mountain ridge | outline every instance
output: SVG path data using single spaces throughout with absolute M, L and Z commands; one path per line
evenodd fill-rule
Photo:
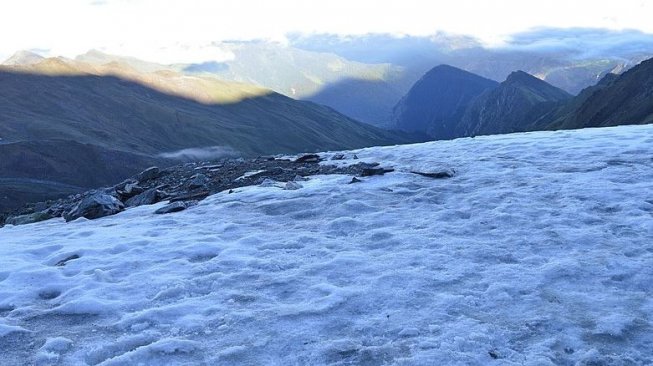
M 409 91 L 397 104 L 393 109 L 393 122 L 395 127 L 403 131 L 424 133 L 432 138 L 441 139 L 456 138 L 454 132 L 457 124 L 470 102 L 487 90 L 497 87 L 499 83 L 449 65 L 438 65 L 422 76 Z

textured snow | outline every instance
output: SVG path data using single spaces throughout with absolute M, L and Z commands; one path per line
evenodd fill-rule
M 117 215 L 92 221 L 79 220 L 66 224 L 59 219 L 34 224 L 0 229 L 0 364 L 5 365 L 222 365 L 390 364 L 405 365 L 639 365 L 653 362 L 653 125 L 507 135 L 354 151 L 362 160 L 347 160 L 337 163 L 378 162 L 397 171 L 352 185 L 348 176 L 317 176 L 292 191 L 273 186 L 241 188 L 232 194 L 218 193 L 182 213 L 153 215 L 163 204 L 133 208 Z M 409 172 L 454 169 L 457 175 L 450 179 L 430 179 Z M 78 254 L 61 267 L 54 264 Z

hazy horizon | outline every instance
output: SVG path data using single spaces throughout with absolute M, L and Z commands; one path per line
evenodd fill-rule
M 5 60 L 18 50 L 32 50 L 44 56 L 58 56 L 73 57 L 92 49 L 164 63 L 190 63 L 211 60 L 227 60 L 233 56 L 219 43 L 228 40 L 271 40 L 283 43 L 288 41 L 288 34 L 330 34 L 342 36 L 357 36 L 369 34 L 385 34 L 397 36 L 428 36 L 440 33 L 468 36 L 489 47 L 510 46 L 517 35 L 544 29 L 594 29 L 650 36 L 653 26 L 647 16 L 653 12 L 653 3 L 637 0 L 625 0 L 618 3 L 603 1 L 569 1 L 555 0 L 545 3 L 530 1 L 507 0 L 488 2 L 462 0 L 451 3 L 434 3 L 415 0 L 395 1 L 348 1 L 312 2 L 293 0 L 274 1 L 250 0 L 218 2 L 197 0 L 184 2 L 141 0 L 73 0 L 58 2 L 28 0 L 11 2 L 4 6 L 0 31 L 8 35 L 0 47 L 0 59 Z M 561 41 L 573 44 L 574 40 L 562 37 Z

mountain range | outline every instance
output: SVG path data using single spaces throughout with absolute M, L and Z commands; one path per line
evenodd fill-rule
M 174 156 L 176 152 L 194 149 L 207 158 L 234 155 L 246 156 L 331 150 L 413 141 L 407 137 L 358 122 L 331 109 L 311 102 L 299 101 L 257 86 L 220 80 L 210 76 L 191 76 L 168 70 L 141 72 L 128 64 L 115 61 L 100 65 L 61 58 L 40 59 L 23 53 L 13 64 L 0 67 L 0 150 L 4 151 L 1 167 L 3 182 L 0 188 L 0 209 L 26 202 L 15 197 L 42 197 L 49 192 L 71 191 L 112 183 L 154 163 L 166 164 L 165 157 Z M 88 164 L 78 164 L 81 156 L 89 157 Z
M 608 74 L 596 84 L 583 90 L 579 95 L 574 96 L 534 76 L 522 71 L 513 72 L 499 85 L 477 75 L 446 65 L 437 66 L 420 79 L 394 108 L 393 124 L 395 128 L 414 133 L 422 133 L 433 139 L 448 139 L 462 137 L 540 130 L 568 129 L 611 126 L 623 124 L 643 124 L 653 122 L 653 58 L 644 61 L 620 75 Z
M 311 101 L 328 106 L 350 117 L 366 123 L 385 128 L 392 126 L 393 108 L 417 80 L 435 65 L 448 64 L 498 82 L 505 80 L 514 70 L 522 70 L 574 95 L 598 82 L 605 75 L 612 72 L 620 73 L 653 55 L 653 37 L 633 33 L 591 29 L 543 29 L 514 35 L 508 43 L 502 46 L 489 47 L 472 37 L 441 33 L 425 37 L 409 36 L 401 37 L 385 34 L 372 34 L 357 36 L 342 36 L 326 34 L 302 35 L 290 35 L 286 43 L 263 41 L 224 41 L 216 44 L 231 58 L 220 60 L 199 60 L 195 63 L 165 65 L 122 56 L 112 55 L 96 50 L 77 56 L 76 60 L 95 65 L 101 65 L 114 61 L 126 64 L 140 72 L 171 71 L 194 76 L 211 76 L 226 80 L 257 85 L 296 99 Z M 559 45 L 561 39 L 571 40 Z
M 61 57 L 47 58 L 29 51 L 19 51 L 0 66 L 0 211 L 31 201 L 58 197 L 101 185 L 111 184 L 148 166 L 173 164 L 181 160 L 309 152 L 523 131 L 579 128 L 653 122 L 653 66 L 650 60 L 642 61 L 651 50 L 627 44 L 593 52 L 582 52 L 549 46 L 550 40 L 561 35 L 553 32 L 546 43 L 531 35 L 518 36 L 511 47 L 490 49 L 471 38 L 441 34 L 431 37 L 390 37 L 386 35 L 355 36 L 347 38 L 324 35 L 290 37 L 287 44 L 261 41 L 221 43 L 223 49 L 234 56 L 227 60 L 168 65 L 92 50 L 73 59 Z

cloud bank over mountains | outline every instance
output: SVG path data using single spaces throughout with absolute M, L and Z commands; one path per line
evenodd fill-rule
M 18 50 L 42 49 L 50 51 L 43 56 L 61 56 L 72 57 L 94 48 L 110 53 L 131 56 L 163 63 L 178 63 L 228 59 L 230 55 L 214 43 L 226 40 L 240 40 L 263 39 L 285 43 L 290 33 L 351 35 L 380 34 L 425 37 L 440 33 L 469 35 L 485 45 L 503 45 L 513 35 L 527 31 L 533 27 L 621 30 L 630 29 L 644 33 L 653 33 L 653 23 L 648 19 L 653 10 L 653 3 L 639 0 L 625 0 L 613 2 L 550 0 L 545 3 L 519 0 L 501 0 L 495 1 L 459 0 L 455 2 L 427 2 L 419 0 L 389 1 L 359 0 L 354 2 L 347 0 L 335 0 L 320 2 L 309 2 L 301 0 L 244 0 L 228 2 L 201 0 L 176 1 L 172 0 L 70 0 L 63 3 L 41 0 L 10 0 L 4 7 L 0 30 L 5 35 L 0 50 L 0 57 L 6 58 Z

